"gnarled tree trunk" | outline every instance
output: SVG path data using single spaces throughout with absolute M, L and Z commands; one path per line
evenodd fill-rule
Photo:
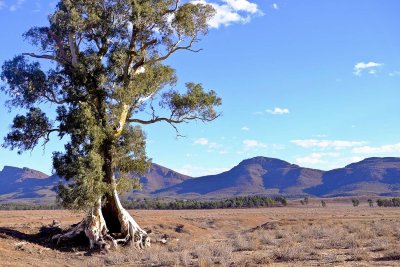
M 111 246 L 106 241 L 106 240 L 110 241 L 113 247 L 116 247 L 118 243 L 133 245 L 137 248 L 142 248 L 150 247 L 150 238 L 147 232 L 140 227 L 128 212 L 121 204 L 116 188 L 115 177 L 111 178 L 113 190 L 112 189 L 112 194 L 108 194 L 98 200 L 95 205 L 86 217 L 77 225 L 65 233 L 56 235 L 52 238 L 58 243 L 63 240 L 71 239 L 84 232 L 89 241 L 91 249 L 97 246 L 101 249 L 107 249 Z

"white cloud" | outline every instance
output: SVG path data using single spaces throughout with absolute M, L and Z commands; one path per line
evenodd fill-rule
M 208 144 L 208 148 L 211 150 L 222 148 L 222 145 L 215 142 L 211 142 L 209 143 Z
M 228 170 L 230 169 L 222 167 L 220 168 L 213 168 L 201 166 L 197 166 L 189 164 L 187 164 L 179 168 L 176 168 L 176 171 L 183 174 L 195 177 L 203 176 L 208 175 L 218 174 Z
M 301 157 L 296 159 L 295 162 L 300 165 L 304 164 L 307 165 L 314 165 L 318 164 L 327 163 L 327 161 L 322 158 L 327 157 L 336 157 L 334 158 L 340 157 L 340 154 L 338 153 L 313 153 L 307 156 L 303 157 Z
M 267 146 L 267 145 L 263 143 L 256 140 L 244 140 L 243 143 L 245 149 L 248 150 L 253 149 L 266 148 Z
M 191 3 L 209 4 L 215 9 L 216 13 L 213 18 L 209 19 L 209 26 L 212 28 L 218 28 L 222 25 L 227 26 L 231 25 L 233 23 L 246 23 L 250 21 L 253 16 L 259 15 L 263 14 L 256 4 L 246 0 L 223 0 L 224 4 L 219 4 L 210 2 L 203 0 L 195 0 Z
M 392 71 L 394 72 L 390 72 L 388 75 L 392 77 L 397 76 L 399 76 L 400 75 L 400 71 Z
M 290 113 L 289 109 L 285 108 L 276 107 L 272 110 L 269 109 L 265 111 L 267 112 L 274 115 L 279 115 L 288 114 Z
M 349 158 L 350 163 L 353 163 L 361 161 L 366 158 L 358 156 L 354 156 Z
M 259 12 L 257 4 L 249 2 L 250 1 L 244 0 L 224 0 L 222 1 L 226 3 L 236 11 L 243 11 L 248 12 L 254 14 L 258 12 Z
M 211 142 L 206 138 L 199 138 L 193 141 L 194 144 L 197 145 L 205 146 L 207 149 L 206 151 L 210 153 L 213 152 L 217 152 L 221 154 L 220 152 L 223 150 L 223 145 L 215 142 Z M 227 154 L 229 152 L 227 152 L 223 154 Z
M 17 0 L 14 2 L 15 3 L 11 5 L 9 9 L 11 11 L 15 11 L 21 7 L 25 1 L 26 0 Z
M 273 9 L 278 10 L 279 8 L 278 4 L 277 3 L 273 3 L 272 6 Z
M 209 140 L 205 138 L 198 138 L 200 139 L 196 139 L 194 142 L 194 144 L 204 145 L 208 145 L 209 144 Z
M 305 148 L 311 148 L 330 149 L 334 148 L 333 149 L 337 150 L 365 145 L 367 143 L 365 142 L 361 141 L 357 141 L 335 140 L 324 140 L 310 139 L 306 139 L 304 140 L 292 140 L 291 143 L 292 143 Z
M 400 143 L 396 143 L 398 144 L 391 144 L 374 147 L 370 146 L 366 146 L 356 147 L 352 149 L 352 152 L 358 154 L 374 154 L 393 153 L 400 153 Z
M 250 128 L 246 127 L 248 126 L 244 126 L 240 129 L 243 131 L 250 131 Z
M 355 64 L 353 73 L 357 76 L 361 76 L 361 75 L 364 70 L 368 70 L 368 73 L 371 74 L 376 74 L 376 68 L 380 67 L 384 65 L 383 63 L 370 62 L 366 63 L 364 62 L 360 62 L 356 64 Z
M 0 10 L 1 10 L 6 6 L 5 2 L 0 0 Z

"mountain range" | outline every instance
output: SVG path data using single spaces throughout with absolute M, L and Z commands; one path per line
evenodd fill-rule
M 263 157 L 256 157 L 244 160 L 228 171 L 218 174 L 199 177 L 190 177 L 153 163 L 147 173 L 141 178 L 142 190 L 127 193 L 124 198 L 131 199 L 145 197 L 184 198 L 201 198 L 205 199 L 220 198 L 242 195 L 283 195 L 289 197 L 301 197 L 306 195 L 322 197 L 349 196 L 365 195 L 372 196 L 400 196 L 400 158 L 391 157 L 379 158 L 368 158 L 356 163 L 350 164 L 342 168 L 326 171 L 302 167 L 279 159 Z M 45 203 L 53 201 L 56 195 L 53 189 L 61 180 L 56 176 L 50 176 L 38 171 L 27 168 L 20 168 L 5 166 L 0 173 L 0 202 L 18 202 Z

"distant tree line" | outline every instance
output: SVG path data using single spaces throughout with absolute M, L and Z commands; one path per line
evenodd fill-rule
M 376 201 L 378 206 L 381 207 L 400 207 L 400 199 L 398 196 L 397 198 L 385 199 L 379 199 Z
M 170 210 L 193 209 L 208 209 L 243 208 L 254 208 L 263 207 L 282 206 L 286 206 L 287 202 L 286 198 L 282 197 L 278 197 L 272 198 L 264 196 L 246 196 L 242 197 L 238 197 L 230 198 L 222 200 L 180 200 L 176 199 L 174 200 L 168 201 L 157 199 L 149 199 L 126 201 L 122 204 L 128 209 L 149 209 Z
M 4 204 L 0 204 L 0 210 L 60 210 L 64 208 L 61 205 L 57 204 L 28 204 L 10 203 L 6 203 Z
M 123 205 L 128 209 L 147 209 L 170 210 L 193 209 L 209 209 L 232 208 L 253 208 L 262 207 L 285 206 L 287 205 L 287 198 L 279 196 L 274 198 L 263 196 L 244 196 L 242 197 L 237 197 L 220 200 L 181 200 L 177 199 L 173 200 L 157 199 L 139 199 L 128 201 L 123 201 Z M 0 210 L 59 210 L 63 209 L 61 205 L 55 204 L 28 204 L 7 203 L 3 204 L 0 204 Z

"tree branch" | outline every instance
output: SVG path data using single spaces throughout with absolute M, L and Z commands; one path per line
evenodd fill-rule
M 48 55 L 44 54 L 45 55 L 40 55 L 33 53 L 22 53 L 23 56 L 29 56 L 35 58 L 42 59 L 46 59 L 55 61 L 61 64 L 65 64 L 68 62 L 65 62 L 56 57 L 52 55 Z
M 78 46 L 77 48 L 75 33 L 69 32 L 68 35 L 68 40 L 70 48 L 71 56 L 71 62 L 73 67 L 76 67 L 78 63 Z
M 146 62 L 146 64 L 151 64 L 165 60 L 168 58 L 174 53 L 179 50 L 187 50 L 193 52 L 199 52 L 203 50 L 201 49 L 195 50 L 191 49 L 191 48 L 196 41 L 197 41 L 196 36 L 193 36 L 189 44 L 185 46 L 178 46 L 182 39 L 179 39 L 175 44 L 172 49 L 165 54 L 165 55 L 160 57 Z
M 132 119 L 127 119 L 126 122 L 133 123 L 138 123 L 146 125 L 155 123 L 163 121 L 172 124 L 177 124 L 185 122 L 192 120 L 200 120 L 205 122 L 209 122 L 215 120 L 213 119 L 204 118 L 196 116 L 195 116 L 191 116 L 189 117 L 177 118 L 177 119 L 161 117 L 156 117 L 150 120 L 145 120 L 130 118 Z
M 56 129 L 51 129 L 47 130 L 46 136 L 44 137 L 45 141 L 46 144 L 50 139 L 49 137 L 52 132 L 58 132 L 62 131 L 58 128 L 54 128 Z
M 174 7 L 171 9 L 167 10 L 164 14 L 175 13 L 173 12 L 177 11 L 179 3 L 179 0 L 176 0 L 175 3 Z

